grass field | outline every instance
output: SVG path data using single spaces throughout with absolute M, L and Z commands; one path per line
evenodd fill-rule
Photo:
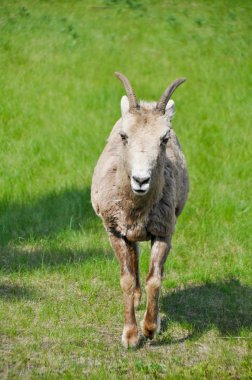
M 252 4 L 250 0 L 196 1 L 91 0 L 85 1 L 2 1 L 0 5 L 0 85 L 1 91 L 0 116 L 0 379 L 127 379 L 252 379 L 252 175 L 252 106 Z M 177 112 L 173 125 L 181 142 L 188 162 L 191 185 L 189 201 L 177 224 L 172 250 L 168 259 L 160 304 L 162 323 L 161 334 L 150 344 L 142 340 L 138 350 L 125 351 L 120 342 L 123 320 L 123 307 L 118 266 L 101 223 L 92 210 L 90 200 L 90 187 L 93 168 L 113 125 L 120 115 L 119 103 L 124 90 L 112 74 L 117 69 L 129 77 L 139 97 L 146 99 L 158 99 L 165 87 L 178 76 L 186 76 L 189 81 L 174 94 Z M 148 270 L 149 246 L 144 243 L 141 247 L 141 276 L 143 281 Z M 138 321 L 143 318 L 145 298 L 137 314 Z

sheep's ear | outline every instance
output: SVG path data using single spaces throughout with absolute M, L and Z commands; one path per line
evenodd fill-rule
M 173 100 L 171 99 L 170 99 L 167 104 L 165 110 L 165 115 L 171 120 L 173 118 L 175 111 L 175 104 Z
M 127 96 L 123 96 L 121 100 L 121 109 L 122 117 L 126 115 L 125 114 L 129 111 L 129 101 Z

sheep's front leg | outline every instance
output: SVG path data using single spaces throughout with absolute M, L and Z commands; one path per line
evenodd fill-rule
M 131 347 L 135 347 L 138 342 L 138 330 L 135 315 L 134 299 L 139 297 L 135 296 L 137 288 L 137 283 L 139 289 L 139 281 L 137 276 L 138 268 L 138 253 L 136 243 L 129 242 L 126 238 L 118 237 L 110 233 L 110 241 L 113 248 L 118 258 L 120 264 L 121 274 L 121 278 L 120 283 L 123 290 L 124 300 L 124 327 L 122 337 L 122 343 L 126 348 Z
M 170 238 L 154 238 L 153 243 L 152 241 L 151 259 L 149 271 L 146 281 L 147 303 L 147 308 L 141 325 L 144 336 L 152 340 L 154 336 L 159 330 L 160 326 L 160 322 L 158 312 L 158 308 L 159 292 L 162 284 L 163 268 L 165 262 L 169 252 L 170 248 Z

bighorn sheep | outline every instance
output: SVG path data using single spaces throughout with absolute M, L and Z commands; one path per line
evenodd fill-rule
M 121 100 L 121 109 L 122 117 L 115 125 L 110 135 L 106 146 L 98 161 L 93 175 L 91 195 L 94 210 L 102 219 L 109 236 L 112 247 L 120 263 L 121 275 L 120 283 L 124 294 L 124 311 L 125 321 L 122 337 L 122 342 L 125 347 L 133 347 L 137 345 L 139 339 L 135 311 L 135 307 L 140 303 L 141 293 L 139 274 L 139 260 L 138 241 L 151 240 L 151 255 L 149 272 L 146 280 L 147 308 L 141 324 L 143 335 L 148 338 L 152 339 L 159 328 L 158 304 L 159 292 L 162 280 L 164 264 L 171 246 L 171 240 L 177 217 L 181 213 L 187 199 L 189 188 L 188 174 L 185 159 L 175 133 L 171 128 L 171 120 L 174 114 L 174 102 L 170 98 L 175 89 L 184 82 L 184 78 L 175 80 L 165 91 L 158 102 L 138 102 L 131 85 L 129 81 L 123 74 L 116 72 L 116 77 L 123 83 L 127 96 L 123 96 Z

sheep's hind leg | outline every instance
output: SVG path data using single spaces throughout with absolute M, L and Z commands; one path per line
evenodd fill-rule
M 158 333 L 160 328 L 160 321 L 158 311 L 158 307 L 159 293 L 162 283 L 163 267 L 169 252 L 170 248 L 170 243 L 171 239 L 165 238 L 155 238 L 152 243 L 151 260 L 149 272 L 146 281 L 147 303 L 147 308 L 145 313 L 144 318 L 141 324 L 143 334 L 146 338 L 153 339 L 156 333 Z
M 137 244 L 138 243 L 132 243 L 133 247 L 135 251 L 135 255 L 132 255 L 134 263 L 133 261 L 133 263 L 135 270 L 136 281 L 136 285 L 134 293 L 134 305 L 136 309 L 139 305 L 141 300 L 141 291 L 140 280 L 139 261 L 139 248 Z
M 131 347 L 135 347 L 138 343 L 139 338 L 137 325 L 135 315 L 135 309 L 134 304 L 135 296 L 135 292 L 137 284 L 136 267 L 136 257 L 137 253 L 136 244 L 130 242 L 125 238 L 118 237 L 110 233 L 110 241 L 120 263 L 121 275 L 120 283 L 123 291 L 124 301 L 124 327 L 122 337 L 122 343 L 125 348 Z

